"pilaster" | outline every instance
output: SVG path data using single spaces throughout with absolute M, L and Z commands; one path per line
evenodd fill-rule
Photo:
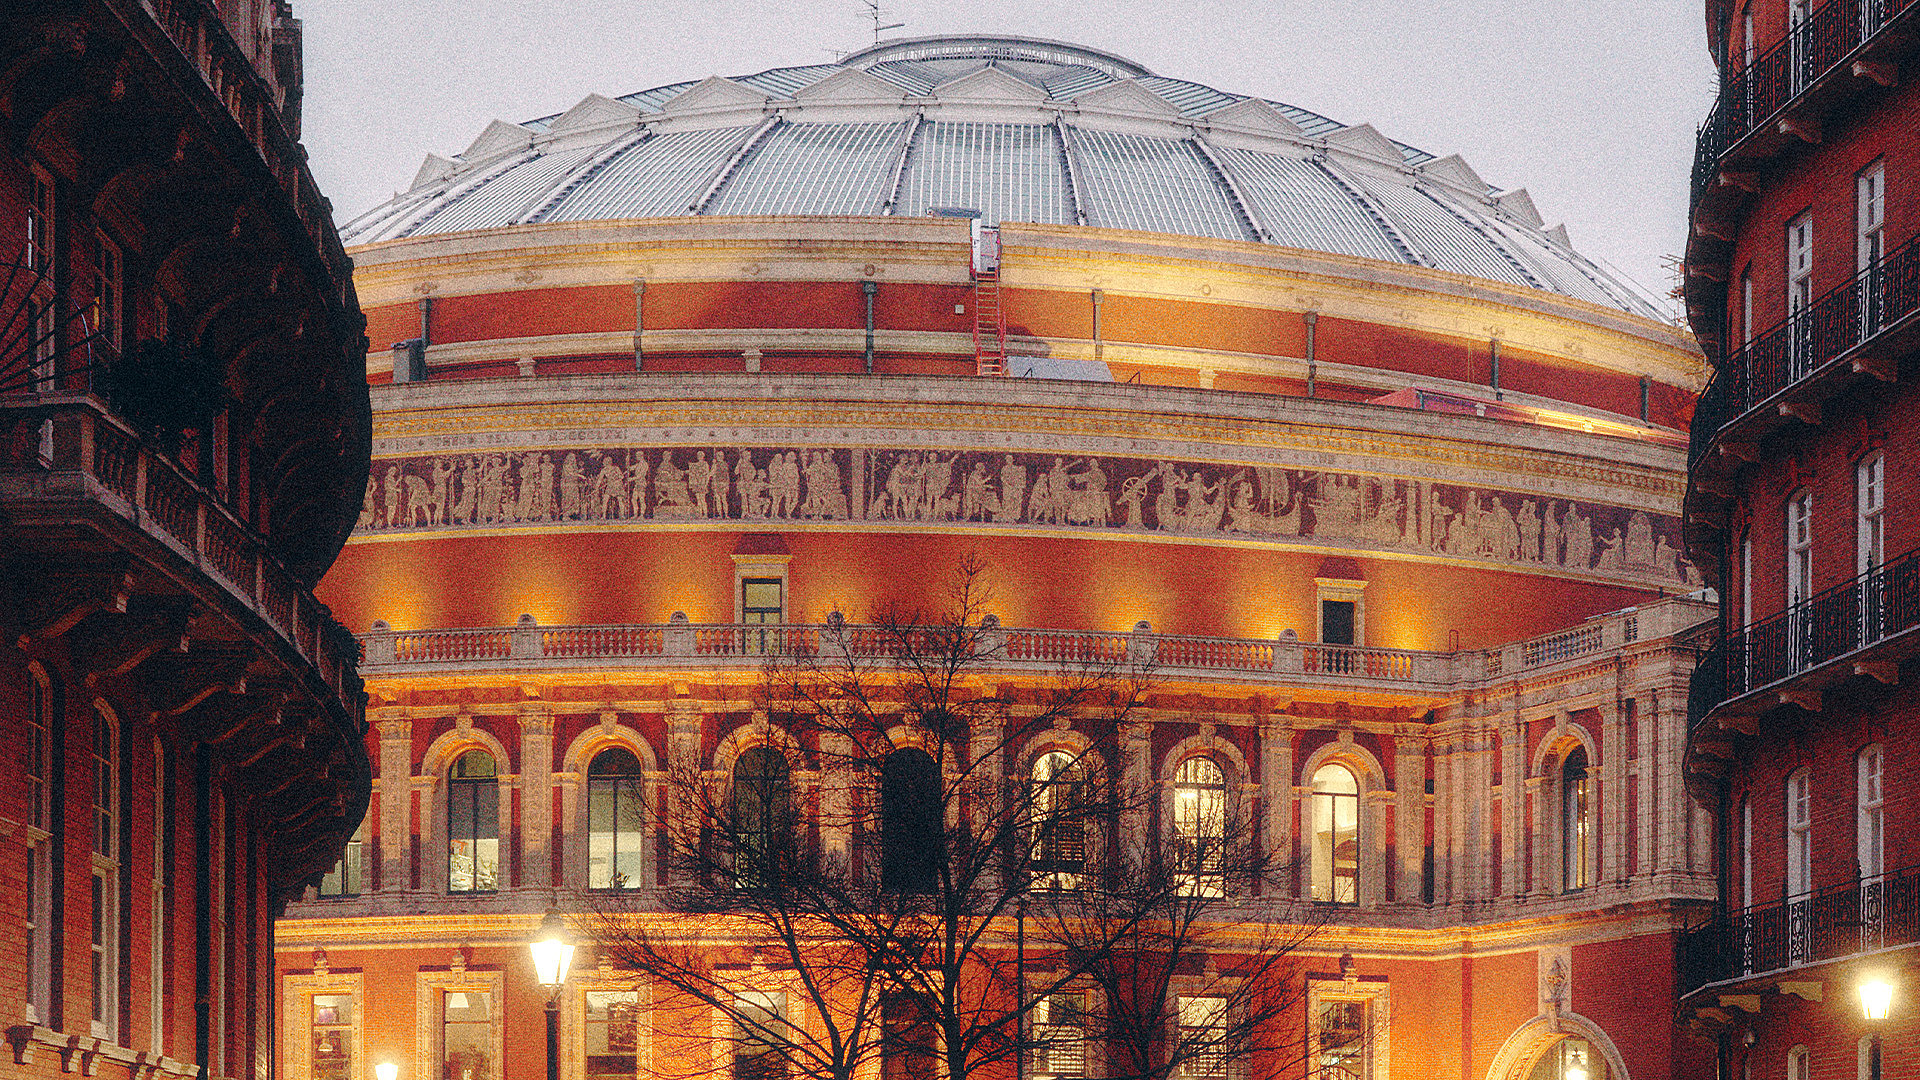
M 1301 863 L 1292 829 L 1294 798 L 1293 756 L 1291 724 L 1283 717 L 1266 719 L 1259 725 L 1260 785 L 1265 794 L 1262 827 L 1264 841 L 1275 863 L 1288 871 L 1283 889 L 1287 895 L 1300 895 Z
M 1622 711 L 1616 703 L 1608 702 L 1597 707 L 1601 731 L 1599 735 L 1603 760 L 1600 764 L 1599 783 L 1601 833 L 1599 882 L 1625 881 L 1627 874 L 1627 739 Z
M 519 709 L 520 749 L 519 789 L 520 793 L 520 882 L 523 887 L 551 888 L 554 880 L 552 843 L 553 827 L 553 718 L 544 703 L 527 703 Z
M 1398 865 L 1394 866 L 1396 903 L 1422 904 L 1425 830 L 1425 754 L 1426 740 L 1421 725 L 1401 724 L 1396 728 L 1394 736 L 1394 769 L 1395 845 Z
M 379 828 L 380 891 L 406 891 L 411 881 L 408 862 L 412 837 L 411 814 L 412 792 L 412 720 L 406 716 L 380 718 L 374 723 L 379 736 L 378 768 L 380 777 L 378 813 Z

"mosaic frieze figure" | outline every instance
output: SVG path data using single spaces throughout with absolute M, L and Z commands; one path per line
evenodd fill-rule
M 361 532 L 608 521 L 877 521 L 976 527 L 1016 526 L 1318 541 L 1365 550 L 1414 552 L 1467 560 L 1533 565 L 1697 587 L 1700 575 L 1679 551 L 1677 519 L 1619 507 L 1407 479 L 1266 466 L 1056 454 L 855 448 L 685 447 L 664 449 L 616 448 L 465 453 L 386 460 L 374 469 L 357 524 Z

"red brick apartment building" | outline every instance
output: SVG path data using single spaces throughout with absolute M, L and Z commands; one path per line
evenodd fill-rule
M 1920 398 L 1916 398 L 1913 331 L 1920 306 L 1920 202 L 1920 91 L 1911 78 L 1920 10 L 1899 0 L 1829 1 L 1706 3 L 1709 43 L 1722 72 L 1722 92 L 1702 131 L 1694 169 L 1686 286 L 1688 314 L 1715 370 L 1694 417 L 1687 497 L 1688 548 L 1721 591 L 1721 642 L 1694 674 L 1687 769 L 1696 794 L 1718 808 L 1721 915 L 1683 947 L 1681 1017 L 1718 1044 L 1721 1076 L 1737 1077 L 1914 1076 L 1920 1040 L 1914 944 L 1920 941 L 1914 767 L 1920 721 L 1913 657 L 1920 612 L 1920 536 L 1913 514 L 1920 501 Z M 1870 1020 L 1861 993 L 1870 986 L 1892 989 L 1886 1018 Z
M 922 836 L 923 868 L 957 866 L 970 816 L 920 835 L 894 794 L 962 759 L 1006 798 L 1061 794 L 1063 760 L 1099 781 L 1108 812 L 1072 834 L 1085 850 L 1161 860 L 1220 905 L 1151 1029 L 1206 1034 L 1259 940 L 1298 929 L 1298 998 L 1268 1026 L 1295 1035 L 1292 1055 L 1204 1057 L 1126 1064 L 1110 1018 L 1137 1004 L 1072 978 L 1031 932 L 1033 911 L 1117 884 L 1090 854 L 1061 855 L 1052 801 L 1003 840 L 1037 847 L 999 870 L 1030 916 L 990 919 L 965 970 L 993 983 L 1019 1024 L 960 1066 L 992 1078 L 1666 1078 L 1710 1069 L 1710 1047 L 1673 1026 L 1674 945 L 1681 927 L 1708 923 L 1715 893 L 1712 816 L 1685 792 L 1686 690 L 1710 612 L 1683 548 L 1684 428 L 1704 370 L 1691 338 L 1547 227 L 1525 192 L 1488 185 L 1465 163 L 1288 105 L 1155 74 L 1119 56 L 1060 42 L 969 36 L 892 42 L 842 61 L 587 98 L 560 115 L 490 126 L 456 159 L 429 157 L 409 190 L 343 227 L 373 337 L 374 468 L 352 536 L 318 593 L 363 642 L 374 804 L 337 868 L 278 923 L 279 1072 L 328 1080 L 535 1080 L 548 1065 L 542 1032 L 551 1000 L 559 1076 L 824 1075 L 794 1058 L 768 1065 L 769 1025 L 803 1042 L 859 1009 L 803 985 L 811 961 L 739 920 L 769 882 L 752 864 L 707 865 L 717 837 L 784 807 L 783 851 L 881 900 L 903 893 L 901 836 Z M 938 709 L 886 679 L 886 610 L 938 614 L 969 555 L 986 568 L 962 669 L 940 699 L 992 718 L 953 738 Z M 855 688 L 810 713 L 768 693 L 768 667 L 834 654 L 871 665 L 879 682 L 858 770 L 820 724 Z M 608 906 L 659 941 L 703 949 L 707 999 L 648 976 L 592 929 Z M 1140 667 L 1145 697 L 1122 715 L 1085 706 L 1033 720 L 1085 664 Z M 1203 888 L 1194 855 L 1245 835 L 1291 872 Z M 526 945 L 551 909 L 587 941 L 555 995 L 537 983 Z M 851 1076 L 919 1076 L 928 1052 L 905 1025 Z M 916 1009 L 921 956 L 890 952 L 860 970 Z
M 360 365 L 365 343 L 346 260 L 299 148 L 300 29 L 283 2 L 36 0 L 0 4 L 0 747 L 0 1033 L 0 1072 L 17 1077 L 269 1076 L 273 1067 L 271 920 L 331 863 L 362 814 L 370 779 L 354 644 L 310 591 L 349 533 L 367 465 L 369 416 Z

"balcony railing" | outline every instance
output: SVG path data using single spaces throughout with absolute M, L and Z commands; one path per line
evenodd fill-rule
M 1697 462 L 1719 430 L 1764 403 L 1826 369 L 1828 365 L 1920 311 L 1920 237 L 1915 237 L 1886 255 L 1880 261 L 1752 339 L 1725 358 L 1696 405 L 1689 463 Z
M 1684 994 L 1714 983 L 1792 969 L 1898 946 L 1920 943 L 1920 868 L 1912 868 L 1815 892 L 1806 896 L 1740 909 L 1703 926 L 1683 931 L 1678 942 L 1679 975 Z
M 361 681 L 355 671 L 354 640 L 269 552 L 267 542 L 174 461 L 148 450 L 131 431 L 101 410 L 96 399 L 81 396 L 57 404 L 40 397 L 33 406 L 0 406 L 0 430 L 17 424 L 52 424 L 52 462 L 36 461 L 24 469 L 25 484 L 0 487 L 0 493 L 26 507 L 35 502 L 93 501 L 165 545 L 251 611 L 321 676 L 350 720 L 362 717 Z M 0 461 L 0 472 L 22 472 L 22 464 Z
M 1695 200 L 1714 182 L 1721 157 L 1750 133 L 1766 128 L 1769 120 L 1861 46 L 1879 34 L 1899 15 L 1919 0 L 1828 0 L 1790 30 L 1786 38 L 1723 82 L 1721 93 L 1698 133 L 1692 190 Z
M 1130 633 L 1003 627 L 992 621 L 970 634 L 970 646 L 983 664 L 1035 667 L 1090 663 L 1151 667 L 1155 675 L 1232 676 L 1283 682 L 1302 676 L 1430 689 L 1497 678 L 1504 673 L 1574 662 L 1639 640 L 1649 612 L 1660 607 L 1617 612 L 1572 629 L 1490 650 L 1438 652 L 1300 642 L 1287 635 L 1272 640 L 1159 634 L 1143 623 Z M 545 667 L 582 663 L 668 667 L 687 664 L 749 666 L 771 657 L 851 656 L 861 659 L 884 659 L 910 649 L 936 654 L 951 648 L 950 629 L 872 627 L 837 622 L 825 625 L 695 624 L 678 615 L 669 624 L 542 626 L 528 616 L 512 627 L 410 631 L 393 631 L 383 621 L 361 638 L 363 665 L 369 675 L 401 668 L 453 668 L 500 664 Z M 1658 633 L 1669 634 L 1698 621 L 1702 605 L 1665 601 L 1673 613 L 1657 620 Z M 903 634 L 928 637 L 918 644 L 903 639 Z
M 1915 550 L 1731 635 L 1705 655 L 1693 678 L 1689 710 L 1701 719 L 1721 704 L 1835 662 L 1920 627 L 1920 550 Z

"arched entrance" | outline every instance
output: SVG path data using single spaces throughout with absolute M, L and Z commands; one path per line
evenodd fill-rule
M 1486 1080 L 1632 1080 L 1612 1040 L 1596 1025 L 1576 1014 L 1563 1012 L 1552 1018 L 1539 1016 L 1520 1027 L 1506 1040 L 1488 1071 Z

